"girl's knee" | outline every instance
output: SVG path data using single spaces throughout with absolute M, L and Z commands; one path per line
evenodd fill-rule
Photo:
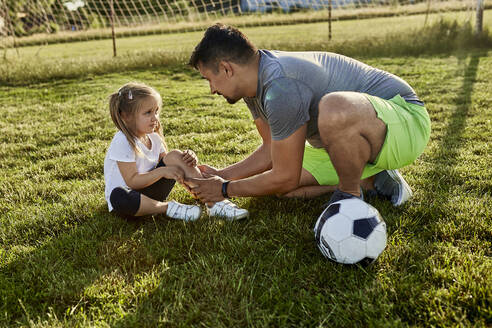
M 137 212 L 140 206 L 140 193 L 136 191 L 129 189 L 121 187 L 116 187 L 111 193 L 110 197 L 110 201 L 114 212 L 121 215 L 128 216 L 134 216 Z
M 182 163 L 183 163 L 182 156 L 183 158 L 183 152 L 179 150 L 171 150 L 163 157 L 163 161 L 167 166 L 172 165 L 178 165 Z

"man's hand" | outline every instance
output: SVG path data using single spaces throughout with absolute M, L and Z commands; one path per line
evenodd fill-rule
M 221 176 L 219 170 L 215 168 L 205 164 L 201 164 L 203 165 L 199 165 L 198 167 L 202 174 L 204 178 L 209 178 L 213 176 Z
M 189 166 L 191 167 L 195 167 L 197 165 L 198 161 L 198 159 L 195 153 L 191 150 L 186 150 L 184 151 L 183 152 L 183 156 L 182 158 L 185 163 Z
M 185 180 L 185 184 L 187 184 L 190 188 L 192 193 L 197 197 L 204 203 L 217 202 L 224 200 L 224 198 L 222 195 L 222 183 L 226 181 L 218 176 L 214 176 L 206 179 L 196 178 L 189 178 Z

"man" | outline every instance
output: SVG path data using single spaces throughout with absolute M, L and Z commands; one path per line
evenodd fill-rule
M 203 172 L 211 178 L 188 180 L 195 195 L 205 202 L 213 202 L 235 196 L 255 196 L 275 194 L 314 196 L 330 190 L 334 190 L 330 203 L 346 198 L 362 197 L 361 185 L 368 190 L 375 189 L 378 194 L 389 198 L 394 206 L 399 206 L 411 196 L 411 189 L 397 170 L 415 160 L 424 150 L 430 135 L 430 121 L 427 111 L 411 87 L 399 77 L 344 56 L 323 52 L 286 52 L 259 50 L 237 29 L 219 23 L 209 27 L 190 58 L 190 62 L 209 83 L 212 94 L 222 95 L 231 105 L 242 98 L 249 107 L 263 144 L 245 159 L 221 170 L 202 165 Z

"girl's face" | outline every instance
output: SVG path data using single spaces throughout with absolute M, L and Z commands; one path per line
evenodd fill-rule
M 142 137 L 148 134 L 153 132 L 157 126 L 159 121 L 159 116 L 160 112 L 159 107 L 157 100 L 153 97 L 149 96 L 142 100 L 140 108 L 135 115 L 135 135 L 138 137 Z

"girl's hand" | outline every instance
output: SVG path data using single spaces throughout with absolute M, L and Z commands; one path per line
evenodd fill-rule
M 162 168 L 164 171 L 163 177 L 168 179 L 172 179 L 175 180 L 180 183 L 183 184 L 184 180 L 184 171 L 180 168 L 176 166 L 167 166 Z
M 198 166 L 198 167 L 201 172 L 203 177 L 205 178 L 209 178 L 213 176 L 220 176 L 219 171 L 219 170 L 215 168 L 205 164 L 201 165 Z
M 185 163 L 189 166 L 191 167 L 195 167 L 197 165 L 198 161 L 198 159 L 195 153 L 191 150 L 186 150 L 184 151 L 183 152 L 183 156 L 182 158 Z

